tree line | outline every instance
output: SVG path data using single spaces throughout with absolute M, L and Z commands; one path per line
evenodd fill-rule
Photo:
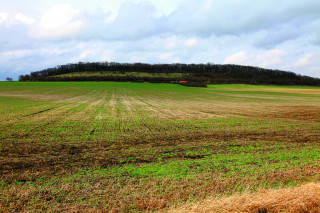
M 169 64 L 157 64 L 135 63 L 98 62 L 90 62 L 86 63 L 81 62 L 71 64 L 61 65 L 39 71 L 33 72 L 27 75 L 22 75 L 19 77 L 19 81 L 120 81 L 143 82 L 166 82 L 174 83 L 183 80 L 190 82 L 209 83 L 228 83 L 259 84 L 286 85 L 301 85 L 320 86 L 320 79 L 307 76 L 303 76 L 292 72 L 278 70 L 259 68 L 261 67 L 248 66 L 229 64 L 224 65 L 208 63 L 206 64 L 183 64 L 179 63 Z M 146 77 L 141 77 L 129 75 L 125 76 L 109 75 L 111 76 L 72 76 L 74 77 L 58 76 L 62 74 L 82 72 L 111 72 L 109 71 L 124 73 L 136 72 L 151 73 L 183 73 L 182 77 L 173 78 L 152 76 Z

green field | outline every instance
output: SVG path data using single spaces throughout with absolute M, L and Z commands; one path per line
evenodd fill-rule
M 130 77 L 154 77 L 173 78 L 182 78 L 184 74 L 180 73 L 155 73 L 135 72 L 129 72 L 109 71 L 103 71 L 99 72 L 97 71 L 93 71 L 91 72 L 74 72 L 63 74 L 53 76 L 56 77 L 85 77 L 102 76 L 100 77 L 107 76 L 111 76 Z
M 320 87 L 229 85 L 208 85 L 208 88 L 194 88 L 173 84 L 96 82 L 35 82 L 0 82 L 0 211 L 35 211 L 86 211 L 141 212 L 163 210 L 189 202 L 197 201 L 209 197 L 219 197 L 241 192 L 255 191 L 262 188 L 274 188 L 299 185 L 308 182 L 320 181 Z

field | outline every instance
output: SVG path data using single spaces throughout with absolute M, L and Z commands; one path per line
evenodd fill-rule
M 131 77 L 154 77 L 173 78 L 182 78 L 183 74 L 181 73 L 154 73 L 134 72 L 127 72 L 109 71 L 105 71 L 97 72 L 99 71 L 94 71 L 92 72 L 75 72 L 64 74 L 56 75 L 53 77 L 83 77 L 102 76 L 100 77 L 107 76 L 112 76 Z
M 0 82 L 0 211 L 27 211 L 31 212 L 48 211 L 79 211 L 131 212 L 166 211 L 209 198 L 218 198 L 231 196 L 240 193 L 252 193 L 263 189 L 293 187 L 320 180 L 320 87 L 255 86 L 249 85 L 210 85 L 206 88 L 192 88 L 170 84 L 96 82 L 35 82 Z

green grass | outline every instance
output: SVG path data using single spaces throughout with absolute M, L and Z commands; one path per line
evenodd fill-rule
M 318 169 L 319 167 L 320 143 L 320 89 L 315 87 L 297 87 L 234 85 L 211 85 L 207 88 L 193 88 L 170 84 L 97 82 L 0 82 L 0 154 L 2 175 L 0 179 L 0 211 L 87 211 L 142 212 L 169 208 L 169 206 L 202 199 L 208 196 L 230 195 L 239 192 L 268 188 L 291 186 L 306 182 L 319 181 Z
M 79 72 L 69 73 L 57 75 L 54 77 L 82 77 L 101 76 L 120 76 L 147 77 L 155 77 L 174 78 L 180 78 L 184 75 L 181 73 L 154 73 L 134 72 L 129 72 L 109 71 L 98 71 L 94 72 Z

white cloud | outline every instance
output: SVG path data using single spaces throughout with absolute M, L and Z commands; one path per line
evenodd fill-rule
M 75 57 L 70 59 L 71 63 L 76 63 L 83 60 L 83 59 L 87 58 L 88 55 L 91 55 L 96 52 L 90 51 L 85 51 L 83 52 L 79 55 Z
M 42 48 L 40 49 L 41 53 L 43 53 L 53 55 L 59 55 L 70 52 L 68 50 L 68 49 L 52 48 Z
M 310 65 L 311 61 L 311 59 L 316 55 L 313 53 L 311 53 L 306 55 L 302 58 L 301 58 L 294 63 L 294 66 L 297 67 L 304 67 Z
M 114 57 L 114 51 L 112 50 L 102 50 L 98 57 L 99 57 L 99 61 L 112 61 Z
M 4 23 L 7 19 L 8 15 L 7 13 L 0 13 L 0 24 Z
M 22 23 L 23 24 L 30 25 L 34 23 L 35 21 L 34 19 L 26 16 L 20 13 L 19 13 L 15 15 L 15 19 Z
M 89 61 L 108 61 L 113 59 L 114 51 L 114 49 L 117 49 L 116 43 L 115 45 L 105 44 L 104 42 L 100 41 L 91 41 L 89 42 L 83 42 L 73 47 L 70 47 L 70 51 L 69 58 L 68 60 L 73 63 L 76 63 L 80 61 L 84 62 Z
M 280 49 L 273 49 L 260 54 L 256 56 L 256 64 L 259 66 L 269 68 L 275 67 L 283 62 L 283 60 L 282 58 L 287 55 L 286 52 Z
M 227 57 L 223 62 L 225 64 L 237 64 L 246 65 L 257 66 L 265 68 L 274 68 L 281 64 L 283 61 L 283 57 L 287 55 L 284 50 L 278 49 L 273 49 L 273 50 L 262 52 L 255 54 L 248 54 L 248 53 L 244 51 L 238 52 L 234 54 Z
M 250 55 L 244 51 L 242 51 L 237 53 L 236 53 L 227 57 L 223 62 L 225 64 L 236 64 L 247 65 L 253 62 L 252 58 L 254 57 L 251 55 Z
M 55 30 L 65 26 L 71 22 L 71 24 L 73 23 L 72 20 L 74 16 L 74 15 L 78 13 L 78 10 L 75 10 L 71 7 L 72 6 L 60 4 L 62 5 L 56 5 L 54 6 L 42 16 L 41 22 L 41 26 L 42 26 L 44 30 Z
M 167 49 L 171 49 L 175 47 L 177 43 L 176 39 L 174 38 L 169 38 L 165 40 L 164 43 L 164 47 Z
M 189 40 L 185 41 L 184 46 L 188 48 L 193 48 L 197 46 L 198 44 L 199 43 L 197 38 L 190 38 L 192 39 L 187 39 Z
M 10 59 L 15 58 L 19 58 L 24 57 L 33 53 L 33 51 L 31 50 L 16 50 L 14 51 L 8 51 L 1 53 L 2 56 Z
M 156 34 L 162 34 L 163 32 L 161 18 L 157 17 L 157 11 L 154 5 L 147 2 L 134 3 L 130 2 L 125 2 L 121 7 L 117 15 L 112 22 L 106 23 L 101 23 L 100 26 L 95 26 L 99 31 L 99 27 L 101 33 L 98 37 L 108 40 L 121 40 L 119 41 L 128 40 L 137 40 L 155 35 Z M 97 36 L 97 29 L 92 29 L 95 33 L 93 37 Z
M 289 66 L 291 70 L 292 70 L 303 75 L 309 75 L 314 76 L 320 78 L 320 60 L 319 62 L 320 54 L 318 53 L 312 52 L 302 56 L 296 60 L 294 62 L 291 66 Z
M 79 16 L 80 11 L 75 9 L 68 5 L 62 4 L 55 5 L 42 15 L 40 22 L 36 28 L 32 28 L 31 33 L 32 36 L 42 38 L 54 39 L 67 38 L 71 38 L 80 32 L 84 26 L 84 20 Z
M 54 55 L 61 55 L 68 52 L 68 50 L 67 49 L 51 48 L 38 48 L 36 49 L 24 49 L 9 51 L 5 51 L 0 54 L 3 57 L 10 59 L 17 59 L 25 57 L 32 56 L 39 54 Z
M 159 57 L 160 60 L 167 60 L 173 57 L 173 53 L 162 53 L 164 54 L 160 54 Z

